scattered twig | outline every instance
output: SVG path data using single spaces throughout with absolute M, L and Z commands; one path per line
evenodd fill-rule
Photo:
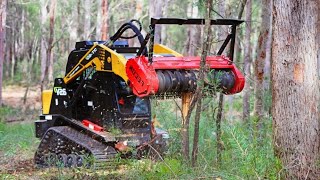
M 175 99 L 172 100 L 175 102 L 176 106 L 180 111 L 181 113 L 182 111 L 182 109 L 181 108 L 178 104 Z M 183 118 L 183 117 L 182 116 L 182 118 Z
M 230 132 L 232 136 L 236 142 L 243 155 L 246 155 L 246 152 L 244 150 L 241 146 L 238 140 L 235 136 L 233 131 Z
M 149 144 L 147 145 L 156 153 L 157 153 L 158 156 L 161 160 L 169 169 L 173 174 L 175 177 L 176 179 L 177 177 L 177 176 L 169 165 L 165 162 L 163 158 L 157 150 Z

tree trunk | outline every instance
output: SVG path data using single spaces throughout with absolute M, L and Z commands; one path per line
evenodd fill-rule
M 268 40 L 266 46 L 266 60 L 264 70 L 264 82 L 263 87 L 265 91 L 269 91 L 271 89 L 270 86 L 271 80 L 270 75 L 271 69 L 270 71 L 271 65 L 271 59 L 272 41 L 272 15 L 271 17 L 272 13 L 271 13 L 270 12 L 269 25 L 269 31 L 270 29 Z M 272 12 L 273 6 L 273 1 L 271 0 L 270 4 L 268 5 L 270 6 L 269 8 L 271 12 Z M 271 105 L 270 103 L 269 107 L 265 107 L 265 111 L 266 110 L 269 112 L 271 112 Z
M 215 52 L 218 52 L 219 49 L 222 45 L 224 41 L 228 34 L 227 26 L 220 26 L 216 28 L 217 36 L 217 40 L 216 47 L 214 47 Z M 218 12 L 216 16 L 216 18 L 221 18 L 225 17 L 226 7 L 226 2 L 221 0 L 219 0 L 217 3 Z M 226 48 L 226 50 L 228 46 L 229 47 L 228 45 Z
M 245 6 L 247 2 L 247 0 L 241 0 L 241 4 L 239 10 L 239 12 L 237 17 L 239 18 L 237 19 L 241 19 L 243 14 L 243 12 L 245 8 Z
M 49 37 L 48 41 L 47 56 L 47 65 L 46 70 L 48 73 L 48 82 L 53 82 L 53 53 L 52 48 L 53 50 L 54 33 L 55 17 L 56 4 L 56 0 L 51 0 L 49 16 L 50 20 L 49 29 Z
M 200 66 L 198 81 L 197 90 L 196 89 L 197 99 L 197 104 L 195 117 L 194 136 L 193 141 L 192 160 L 192 164 L 193 168 L 196 165 L 198 153 L 199 130 L 200 117 L 201 113 L 202 99 L 202 95 L 204 87 L 205 68 L 206 64 L 206 59 L 211 47 L 211 27 L 210 22 L 212 6 L 212 2 L 211 0 L 207 0 L 206 7 L 206 18 L 205 22 L 203 43 L 202 50 Z
M 79 41 L 80 40 L 79 36 L 78 32 L 79 33 L 78 29 L 79 25 L 78 16 L 79 16 L 79 12 L 75 11 L 72 11 L 71 15 L 72 21 L 72 22 L 69 27 L 70 36 L 69 39 L 69 50 L 74 48 L 75 46 L 75 42 Z
M 213 116 L 214 120 L 215 119 L 216 130 L 217 140 L 216 138 L 217 154 L 216 162 L 219 168 L 222 164 L 222 159 L 223 143 L 221 137 L 222 134 L 221 129 L 221 124 L 223 113 L 224 96 L 223 93 L 220 92 L 219 96 L 218 105 L 218 110 L 216 118 Z M 228 35 L 226 27 L 222 26 L 218 28 L 218 40 L 219 42 L 217 47 L 220 48 L 222 45 L 224 40 L 227 36 Z M 225 17 L 226 11 L 225 7 L 226 7 L 225 1 L 219 1 L 218 4 L 218 11 L 220 16 L 223 16 L 219 18 Z M 227 55 L 230 57 L 230 54 Z
M 285 179 L 320 179 L 319 156 L 320 158 L 320 126 L 318 105 L 319 103 L 319 88 L 317 72 L 317 52 L 320 43 L 316 41 L 318 26 L 317 27 L 318 16 L 317 1 L 287 0 L 275 0 L 273 8 L 273 29 L 272 70 L 272 104 L 273 126 L 274 145 L 275 153 L 281 160 L 285 170 L 286 170 Z
M 189 116 L 192 107 L 190 107 L 191 103 L 192 94 L 190 93 L 183 93 L 182 96 L 182 126 L 181 130 L 182 142 L 182 153 L 185 160 L 189 160 L 190 159 L 189 156 L 190 151 L 189 144 L 189 136 L 190 118 L 190 114 Z
M 165 25 L 166 26 L 162 26 L 161 29 L 160 36 L 161 42 L 162 44 L 166 44 L 167 42 L 167 26 Z M 163 17 L 168 17 L 168 11 L 169 1 L 171 0 L 163 0 L 162 16 Z
M 163 13 L 163 4 L 164 6 L 163 0 L 159 0 L 155 1 L 153 0 L 149 0 L 149 16 L 152 17 L 162 17 Z M 156 25 L 156 29 L 154 33 L 154 43 L 160 43 L 162 42 L 161 37 L 161 25 Z
M 102 9 L 104 8 L 102 2 L 102 0 L 97 0 L 96 3 L 97 8 L 96 13 L 97 18 L 96 19 L 95 37 L 95 40 L 101 40 L 102 20 Z
M 81 9 L 82 3 L 82 1 L 81 0 L 77 0 L 77 26 L 78 24 L 77 29 L 77 34 L 79 38 L 79 39 L 83 38 L 84 34 L 83 33 L 83 27 L 84 25 L 82 19 L 83 18 L 82 13 L 83 15 L 82 11 L 82 7 Z M 86 39 L 81 39 L 84 40 Z
M 182 138 L 182 152 L 185 159 L 188 160 L 190 159 L 189 155 L 190 151 L 189 144 L 190 146 L 190 137 L 189 139 L 190 133 L 190 121 L 191 113 L 194 109 L 196 96 L 194 96 L 190 93 L 186 93 L 182 94 L 182 117 L 183 115 L 182 122 L 181 134 Z M 197 54 L 197 49 L 200 44 L 201 32 L 200 26 L 189 26 L 188 29 L 188 36 L 186 45 L 187 53 L 189 56 L 193 56 Z M 187 15 L 190 17 L 197 17 L 198 15 L 198 9 L 193 4 L 193 0 L 189 5 L 188 9 L 190 14 Z
M 143 15 L 142 16 L 143 10 L 143 0 L 136 0 L 135 5 L 136 7 L 135 8 L 134 19 L 140 19 Z
M 84 18 L 83 31 L 83 40 L 89 40 L 91 34 L 90 29 L 91 31 L 91 13 L 90 9 L 91 5 L 91 0 L 84 0 L 84 16 L 83 14 Z
M 47 6 L 46 0 L 42 0 L 40 1 L 41 15 L 41 20 L 40 18 L 41 24 L 41 41 L 40 50 L 41 68 L 41 77 L 40 75 L 41 83 L 41 90 L 43 90 L 44 83 L 46 75 L 47 58 L 46 54 L 47 44 L 46 45 L 47 40 L 46 36 L 47 32 L 46 33 L 46 28 L 47 10 L 46 8 Z
M 320 48 L 318 48 L 318 75 L 320 78 L 320 66 L 319 68 L 320 64 Z M 316 26 L 320 27 L 320 3 L 318 3 L 318 25 Z M 317 42 L 320 43 L 320 28 L 318 28 L 317 35 Z
M 5 41 L 5 28 L 6 22 L 7 0 L 2 0 L 0 4 L 1 8 L 0 6 L 0 108 L 2 105 L 2 90 L 3 82 L 3 69 L 4 55 Z
M 108 36 L 108 0 L 102 0 L 102 5 L 101 3 L 102 9 L 102 19 L 101 34 L 101 40 L 107 40 Z
M 269 59 L 267 59 L 267 45 L 269 41 L 271 12 L 271 0 L 265 0 L 263 1 L 262 2 L 262 11 L 261 16 L 262 21 L 260 29 L 260 31 L 258 39 L 258 47 L 257 58 L 255 62 L 254 70 L 255 74 L 255 84 L 254 92 L 255 90 L 254 115 L 255 115 L 257 119 L 257 123 L 260 124 L 263 117 L 263 98 L 264 84 L 263 86 L 265 74 L 264 73 L 264 68 L 267 61 L 270 61 L 270 55 L 269 57 L 268 55 Z
M 245 49 L 244 66 L 244 73 L 246 82 L 245 85 L 243 92 L 243 121 L 245 122 L 249 122 L 250 116 L 250 102 L 249 104 L 250 96 L 250 72 L 251 52 L 251 41 L 250 43 L 251 37 L 251 20 L 252 6 L 252 2 L 251 0 L 247 0 L 246 9 L 246 21 L 245 46 L 244 51 Z
M 234 63 L 238 64 L 241 58 L 242 52 L 243 52 L 242 49 L 243 49 L 241 45 L 239 36 L 236 36 L 235 46 L 235 50 L 234 53 L 236 58 L 234 59 Z M 231 112 L 226 115 L 228 115 L 228 119 L 232 119 L 234 118 L 233 107 L 233 96 L 226 96 L 229 106 L 230 104 L 229 112 Z M 241 3 L 237 17 L 238 19 L 242 19 L 243 14 L 246 3 L 246 0 L 242 0 Z M 228 11 L 226 17 L 228 17 L 228 12 L 230 15 L 231 11 L 230 10 L 231 8 L 227 8 Z M 233 6 L 229 4 L 228 4 L 228 7 Z
M 190 56 L 196 56 L 198 53 L 198 51 L 197 51 L 200 45 L 201 33 L 201 27 L 197 25 L 191 25 L 187 27 L 187 40 L 186 47 L 187 55 Z M 193 0 L 190 4 L 189 2 L 188 9 L 189 9 L 188 16 L 192 18 L 197 18 L 198 16 L 198 7 L 194 6 L 195 2 Z
M 16 40 L 16 35 L 15 30 L 11 30 L 12 34 L 12 38 L 13 40 L 11 44 L 12 45 L 11 48 L 12 55 L 10 61 L 11 59 L 11 65 L 10 74 L 12 80 L 14 78 L 15 70 L 15 62 L 16 56 L 15 51 L 16 47 L 16 43 L 15 38 Z M 12 23 L 14 27 L 16 23 L 16 22 L 14 20 Z
M 187 37 L 189 41 L 188 40 L 187 47 L 187 52 L 188 56 L 195 56 L 199 54 L 199 48 L 201 36 L 201 27 L 199 26 L 189 26 L 187 31 L 188 37 Z
M 224 99 L 224 94 L 220 92 L 218 104 L 218 111 L 216 119 L 216 126 L 217 142 L 216 141 L 217 149 L 217 159 L 216 157 L 218 167 L 221 167 L 222 163 L 222 159 L 223 143 L 221 138 L 222 134 L 221 129 L 221 122 L 223 113 Z
M 10 53 L 11 47 L 11 43 L 10 41 L 5 43 L 5 47 L 4 48 L 7 53 L 6 54 L 8 55 L 4 56 L 4 58 L 2 68 L 2 79 L 9 78 L 10 76 L 10 63 L 11 51 Z M 11 30 L 9 29 L 7 30 L 6 31 L 6 39 L 10 39 L 11 37 L 11 32 L 10 34 Z M 7 5 L 6 8 L 9 9 L 10 7 L 10 5 Z M 11 26 L 9 25 L 11 24 L 6 22 L 6 25 L 9 26 Z M 8 19 L 5 21 L 9 21 L 9 17 Z M 2 3 L 1 1 L 0 5 Z

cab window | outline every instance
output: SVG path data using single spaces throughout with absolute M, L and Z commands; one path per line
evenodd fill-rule
M 127 114 L 148 114 L 149 112 L 149 99 L 147 98 L 140 98 L 132 94 L 132 93 L 130 89 L 124 81 L 119 81 L 119 82 L 117 85 L 116 92 L 117 102 L 120 113 Z

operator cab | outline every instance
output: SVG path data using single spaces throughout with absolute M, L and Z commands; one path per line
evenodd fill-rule
M 74 95 L 82 80 L 85 79 L 84 82 L 83 90 L 76 103 L 77 105 L 72 107 L 72 118 L 80 120 L 86 119 L 100 126 L 102 126 L 106 129 L 113 127 L 119 128 L 123 131 L 133 132 L 142 131 L 150 131 L 151 117 L 151 107 L 149 98 L 140 98 L 134 95 L 131 89 L 122 78 L 112 73 L 95 71 L 95 68 L 88 68 L 76 80 L 68 85 L 68 88 L 72 89 Z M 77 42 L 74 50 L 69 55 L 66 71 L 67 72 L 71 71 L 79 61 L 95 43 L 102 44 L 106 42 L 102 41 L 83 41 L 81 42 Z M 111 49 L 122 55 L 127 59 L 135 56 L 139 49 L 138 47 L 129 47 L 128 42 L 126 41 L 115 41 Z
M 55 82 L 55 87 L 65 88 L 67 92 L 65 96 L 57 96 L 53 94 L 54 101 L 51 101 L 51 106 L 49 114 L 61 114 L 68 118 L 75 119 L 79 121 L 87 120 L 102 127 L 107 131 L 112 127 L 120 129 L 125 133 L 150 133 L 151 129 L 151 107 L 149 97 L 140 98 L 133 94 L 132 89 L 127 84 L 122 77 L 121 77 L 108 69 L 111 69 L 110 63 L 104 63 L 104 71 L 96 71 L 96 69 L 91 67 L 86 68 L 76 79 L 65 84 L 61 78 Z M 88 52 L 95 44 L 104 44 L 106 41 L 82 41 L 76 43 L 75 48 L 69 55 L 66 70 L 66 75 L 71 72 Z M 121 41 L 117 40 L 109 48 L 121 55 L 126 59 L 128 59 L 136 56 L 139 51 L 140 47 L 129 47 L 128 41 Z M 106 50 L 104 58 L 112 56 Z M 65 103 L 65 106 L 61 106 L 61 102 Z M 147 50 L 143 55 L 147 56 Z M 89 62 L 84 59 L 83 63 Z M 102 59 L 104 57 L 98 57 Z
M 120 80 L 116 91 L 116 95 L 118 107 L 118 111 L 122 114 L 126 115 L 127 114 L 148 114 L 150 113 L 149 102 L 148 103 L 149 100 L 145 98 L 140 98 L 134 95 L 133 95 L 131 90 L 124 81 Z
M 78 119 L 87 119 L 94 123 L 104 127 L 106 129 L 113 128 L 111 127 L 119 128 L 124 131 L 137 131 L 137 129 L 146 128 L 145 132 L 150 130 L 149 126 L 151 121 L 151 110 L 149 98 L 140 98 L 134 95 L 127 85 L 120 77 L 113 74 L 114 73 L 95 72 L 90 79 L 86 80 L 84 91 L 78 102 L 87 102 L 81 106 L 74 106 L 74 112 L 77 112 L 73 118 Z M 82 116 L 86 114 L 86 117 Z

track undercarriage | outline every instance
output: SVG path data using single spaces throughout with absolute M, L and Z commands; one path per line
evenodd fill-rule
M 56 126 L 58 127 L 53 127 L 48 130 L 43 137 L 43 138 L 35 155 L 35 162 L 38 167 L 60 166 L 65 167 L 79 167 L 83 166 L 96 168 L 101 166 L 105 167 L 114 166 L 115 161 L 115 157 L 117 153 L 115 149 L 111 146 L 106 145 L 93 139 L 86 135 L 67 126 Z

